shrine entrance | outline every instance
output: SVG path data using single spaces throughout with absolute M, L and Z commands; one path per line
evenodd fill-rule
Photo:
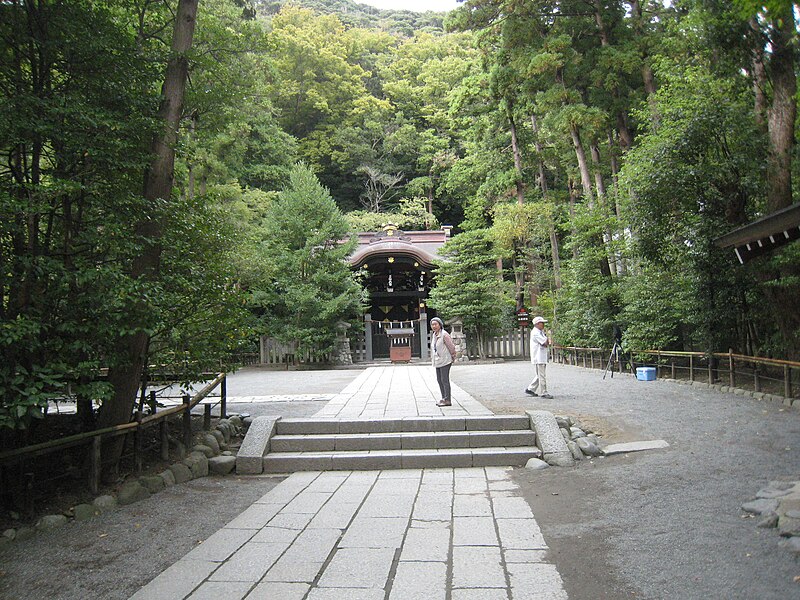
M 364 320 L 365 360 L 390 358 L 391 345 L 404 342 L 397 339 L 398 330 L 414 332 L 404 337 L 411 349 L 411 358 L 428 359 L 428 319 L 435 316 L 435 311 L 428 311 L 426 301 L 433 283 L 432 271 L 438 258 L 436 250 L 444 244 L 449 233 L 449 228 L 435 231 L 404 232 L 389 224 L 379 233 L 359 234 L 359 246 L 350 259 L 351 267 L 362 276 L 362 283 L 369 295 L 369 307 Z

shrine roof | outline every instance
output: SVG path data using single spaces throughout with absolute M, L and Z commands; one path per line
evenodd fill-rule
M 351 266 L 360 266 L 372 257 L 389 255 L 393 254 L 410 256 L 419 262 L 427 266 L 431 266 L 440 260 L 438 252 L 450 236 L 451 227 L 445 226 L 438 230 L 416 231 L 403 231 L 390 224 L 377 232 L 362 232 L 357 234 L 358 245 L 349 259 Z

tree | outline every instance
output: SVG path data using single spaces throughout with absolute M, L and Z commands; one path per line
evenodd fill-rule
M 287 185 L 267 209 L 264 220 L 263 253 L 272 262 L 268 277 L 250 290 L 253 306 L 263 311 L 262 324 L 264 333 L 283 342 L 295 342 L 299 352 L 321 357 L 333 348 L 338 322 L 356 320 L 362 309 L 363 293 L 345 259 L 354 250 L 355 240 L 349 238 L 349 225 L 327 190 L 323 188 L 307 166 L 300 164 L 292 168 Z
M 435 271 L 436 285 L 432 290 L 428 302 L 445 320 L 456 317 L 462 318 L 465 330 L 476 337 L 480 349 L 484 338 L 502 329 L 503 321 L 514 307 L 513 293 L 504 282 L 498 282 L 496 269 L 497 253 L 492 236 L 488 229 L 467 231 L 451 238 L 440 251 L 443 259 Z

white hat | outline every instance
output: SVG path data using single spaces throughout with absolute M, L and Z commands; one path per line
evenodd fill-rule
M 533 319 L 532 323 L 535 325 L 539 323 L 544 323 L 548 322 L 543 318 L 544 317 L 538 316 Z

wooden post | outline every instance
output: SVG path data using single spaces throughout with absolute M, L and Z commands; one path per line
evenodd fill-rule
M 676 374 L 675 359 L 674 357 L 671 357 L 671 378 L 674 380 L 676 378 Z
M 735 372 L 735 364 L 733 356 L 732 349 L 729 349 L 729 380 L 731 389 L 736 387 Z
M 141 455 L 142 447 L 142 411 L 138 409 L 135 413 L 135 419 L 137 426 L 134 432 L 134 448 L 133 448 L 135 464 L 136 474 L 140 475 L 142 471 L 142 459 Z
M 204 416 L 203 429 L 207 431 L 211 429 L 211 408 L 212 408 L 210 404 L 204 404 Z
M 711 386 L 714 382 L 713 365 L 713 355 L 709 353 L 708 358 L 708 382 Z
M 582 365 L 585 369 L 587 363 L 586 362 L 586 354 L 584 350 L 582 353 Z
M 694 366 L 693 355 L 690 354 L 689 359 L 689 381 L 692 382 L 694 381 Z
M 89 481 L 88 481 L 90 490 L 93 495 L 97 495 L 99 493 L 101 473 L 101 449 L 102 445 L 101 440 L 101 436 L 93 436 L 90 451 L 90 458 Z
M 149 405 L 151 410 L 151 414 L 156 414 L 157 410 L 157 406 L 156 391 L 153 389 L 150 393 Z
M 761 392 L 760 380 L 759 367 L 758 363 L 754 363 L 753 375 L 754 377 L 754 392 Z
M 788 365 L 784 365 L 784 398 L 792 398 L 792 390 L 791 371 Z
M 159 429 L 160 447 L 161 459 L 165 461 L 169 460 L 169 450 L 168 427 L 167 419 L 162 419 L 159 423 Z
M 183 439 L 186 450 L 188 452 L 191 446 L 192 437 L 191 420 L 191 414 L 190 403 L 191 399 L 189 394 L 185 394 L 183 397 L 183 407 L 184 409 L 182 421 L 183 429 Z
M 592 369 L 594 369 L 594 354 L 592 349 L 591 348 L 589 352 L 590 354 L 590 364 Z
M 220 418 L 227 418 L 227 374 L 225 374 L 222 379 L 220 386 L 221 391 L 220 414 Z
M 661 373 L 661 354 L 660 350 L 657 350 L 656 361 L 656 377 L 660 379 Z

